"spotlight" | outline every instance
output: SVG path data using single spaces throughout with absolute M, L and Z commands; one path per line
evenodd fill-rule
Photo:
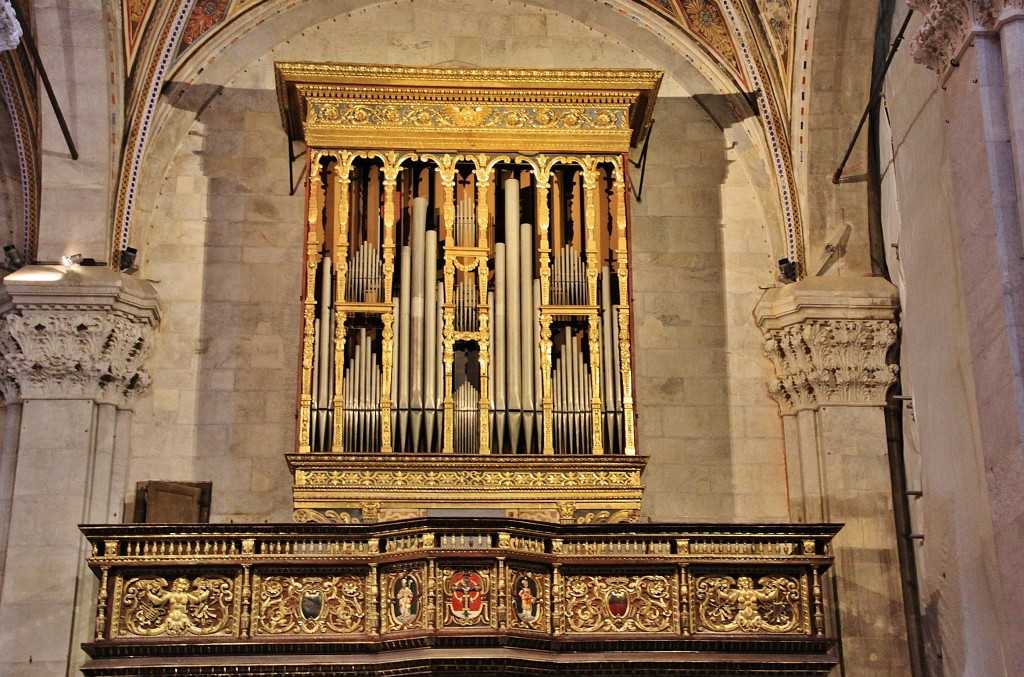
M 65 266 L 70 266 L 80 264 L 83 260 L 83 256 L 80 252 L 72 255 L 65 255 L 61 257 L 61 263 Z
M 16 247 L 12 244 L 4 245 L 4 257 L 9 266 L 15 269 L 20 269 L 24 264 L 24 262 Z
M 119 267 L 121 271 L 127 271 L 134 268 L 137 255 L 137 249 L 133 247 L 126 247 L 121 253 Z
M 779 269 L 779 278 L 780 280 L 788 283 L 797 281 L 797 273 L 796 264 L 787 258 L 783 258 L 778 261 Z

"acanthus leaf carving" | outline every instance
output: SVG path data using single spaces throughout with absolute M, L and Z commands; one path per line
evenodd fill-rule
M 1015 6 L 1024 7 L 1024 0 L 908 0 L 909 7 L 925 17 L 911 43 L 911 50 L 914 60 L 941 74 L 947 72 L 971 39 L 974 32 L 995 30 L 1003 12 L 1011 9 Z
M 828 404 L 861 404 L 880 405 L 884 403 L 885 392 L 896 379 L 898 366 L 885 363 L 888 350 L 896 340 L 897 324 L 887 320 L 808 320 L 801 323 L 767 331 L 765 335 L 766 354 L 774 367 L 775 377 L 769 381 L 769 392 L 784 414 Z
M 5 314 L 0 321 L 0 386 L 6 399 L 11 400 L 19 395 L 26 398 L 85 397 L 108 401 L 130 398 L 144 391 L 150 385 L 150 376 L 142 365 L 150 350 L 152 330 L 149 325 L 119 314 L 100 310 L 71 312 L 56 310 L 26 310 Z

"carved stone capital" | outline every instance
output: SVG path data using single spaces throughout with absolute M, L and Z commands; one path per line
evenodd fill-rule
M 1020 18 L 1024 13 L 1024 0 L 909 0 L 907 5 L 924 16 L 923 22 L 911 42 L 911 51 L 916 62 L 924 65 L 940 74 L 944 74 L 953 67 L 952 62 L 958 58 L 972 38 L 974 32 L 989 32 L 998 30 L 1001 25 L 1012 18 Z
M 0 295 L 0 391 L 8 402 L 20 399 L 92 399 L 96 401 L 123 404 L 149 387 L 150 378 L 143 365 L 150 348 L 159 313 L 155 291 L 150 283 L 103 268 L 66 268 L 58 266 L 28 266 L 6 277 Z
M 897 326 L 894 321 L 897 299 L 895 287 L 880 278 L 808 278 L 799 282 L 770 290 L 755 310 L 756 321 L 764 336 L 766 354 L 773 367 L 773 374 L 769 379 L 769 392 L 784 414 L 831 405 L 883 405 L 886 391 L 895 380 L 898 368 L 886 362 L 887 354 L 897 337 Z
M 0 0 L 0 51 L 7 51 L 17 48 L 23 34 L 23 31 L 10 0 Z

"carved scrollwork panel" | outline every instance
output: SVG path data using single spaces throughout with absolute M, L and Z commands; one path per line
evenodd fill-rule
M 656 633 L 669 632 L 678 625 L 674 621 L 678 608 L 673 577 L 662 575 L 649 575 L 622 577 L 611 577 L 595 575 L 570 575 L 565 577 L 564 590 L 567 631 L 580 633 L 625 632 Z
M 691 597 L 695 600 L 696 632 L 731 633 L 765 633 L 776 634 L 801 632 L 803 603 L 801 592 L 803 588 L 799 579 L 791 576 L 764 576 L 758 579 L 756 588 L 752 578 L 747 576 L 725 576 L 710 575 L 694 577 L 691 581 Z
M 345 575 L 333 577 L 302 577 L 276 575 L 260 578 L 255 588 L 256 632 L 260 634 L 356 634 L 365 632 L 365 582 L 363 578 L 355 575 Z
M 358 524 L 362 522 L 362 510 L 357 508 L 349 509 L 311 509 L 301 508 L 293 511 L 293 522 L 298 523 L 341 524 Z
M 143 577 L 129 578 L 123 587 L 119 606 L 121 610 L 120 636 L 132 635 L 146 637 L 165 635 L 172 636 L 197 635 L 236 634 L 231 622 L 235 615 L 232 608 L 235 597 L 235 584 L 232 579 L 222 576 L 200 576 L 193 579 L 179 577 L 170 582 L 162 577 L 147 578 Z

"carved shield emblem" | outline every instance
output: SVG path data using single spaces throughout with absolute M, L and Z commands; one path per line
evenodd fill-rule
M 464 571 L 453 574 L 449 581 L 451 592 L 449 603 L 452 612 L 455 617 L 464 620 L 470 620 L 479 616 L 483 608 L 483 581 L 478 573 Z
M 303 617 L 308 620 L 316 620 L 321 614 L 323 607 L 323 595 L 319 592 L 305 592 L 302 596 L 300 604 L 300 610 Z
M 628 611 L 629 601 L 626 591 L 619 589 L 612 589 L 607 595 L 606 599 L 609 611 L 613 616 L 620 617 L 625 616 Z

